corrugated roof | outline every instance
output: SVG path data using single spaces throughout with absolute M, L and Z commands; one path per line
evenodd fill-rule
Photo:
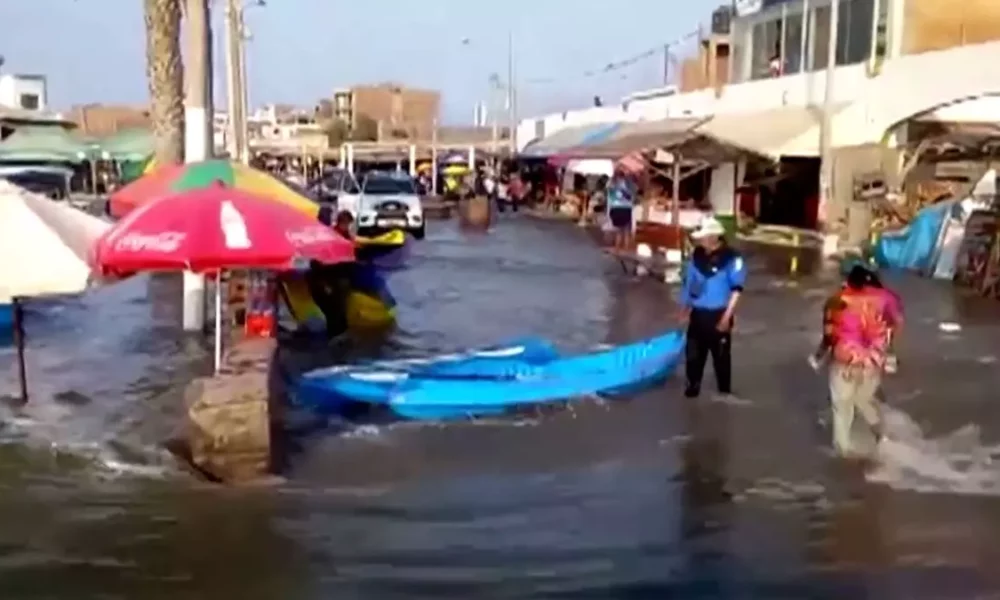
M 57 126 L 25 126 L 20 128 L 0 143 L 0 162 L 52 162 L 77 163 L 86 159 L 94 150 L 92 146 L 78 139 L 61 127 Z
M 634 152 L 668 147 L 685 141 L 693 135 L 694 128 L 706 121 L 706 119 L 688 118 L 667 119 L 621 123 L 618 128 L 602 139 L 594 138 L 571 148 L 561 154 L 573 158 L 618 158 Z
M 562 154 L 565 151 L 582 144 L 588 139 L 599 140 L 606 136 L 611 135 L 622 125 L 619 123 L 601 123 L 595 124 L 565 128 L 558 131 L 551 135 L 529 143 L 519 155 L 531 158 L 545 158 Z

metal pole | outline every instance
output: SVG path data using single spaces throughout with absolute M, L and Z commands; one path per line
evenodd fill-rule
M 827 60 L 821 125 L 819 134 L 820 156 L 820 195 L 818 211 L 818 220 L 820 229 L 825 232 L 828 228 L 827 217 L 828 206 L 833 199 L 833 181 L 834 175 L 832 151 L 832 139 L 831 122 L 834 93 L 834 73 L 836 65 L 837 37 L 837 32 L 839 25 L 839 0 L 834 0 L 831 4 L 830 22 L 827 49 Z M 824 250 L 828 245 L 824 243 Z
M 508 51 L 507 98 L 509 122 L 509 133 L 508 133 L 511 157 L 517 152 L 516 141 L 517 117 L 514 53 L 513 30 L 508 30 Z
M 672 190 L 673 200 L 671 214 L 671 225 L 673 226 L 677 239 L 678 249 L 683 256 L 684 247 L 683 230 L 680 226 L 680 207 L 681 173 L 681 157 L 678 153 L 674 152 L 672 158 L 673 158 L 672 181 Z
M 211 102 L 211 32 L 208 0 L 186 0 L 185 9 L 186 44 L 185 87 L 185 124 L 186 132 L 185 151 L 186 163 L 204 161 L 212 155 Z M 202 276 L 185 271 L 182 276 L 182 326 L 185 331 L 203 331 L 205 323 L 205 282 Z
M 437 196 L 438 192 L 438 124 L 435 118 L 432 128 L 431 153 L 431 184 L 432 196 Z
M 664 44 L 663 49 L 662 77 L 662 84 L 665 88 L 669 83 L 669 75 L 670 71 L 669 64 L 669 44 Z
M 500 137 L 499 132 L 500 123 L 499 116 L 499 97 L 501 90 L 501 84 L 498 77 L 494 74 L 490 79 L 489 101 L 488 106 L 491 128 L 491 152 L 494 156 L 494 161 L 498 160 L 499 141 Z
M 223 319 L 222 317 L 223 313 L 222 306 L 223 302 L 222 287 L 222 273 L 220 269 L 216 274 L 215 285 L 214 319 L 215 323 L 214 340 L 214 350 L 213 354 L 214 362 L 214 372 L 217 376 L 221 369 L 223 346 L 222 324 Z

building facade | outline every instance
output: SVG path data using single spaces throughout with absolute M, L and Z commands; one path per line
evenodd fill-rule
M 426 140 L 430 139 L 439 114 L 441 99 L 440 93 L 436 91 L 411 88 L 395 84 L 388 83 L 376 85 L 358 86 L 334 92 L 333 101 L 334 117 L 347 123 L 353 131 L 362 127 L 361 122 L 365 120 L 375 124 L 379 139 L 403 139 Z
M 920 105 L 936 102 L 941 105 L 976 97 L 980 99 L 934 110 L 952 120 L 1000 120 L 1000 81 L 984 75 L 983 65 L 993 64 L 1000 52 L 1000 1 L 976 0 L 958 3 L 948 0 L 839 0 L 835 61 L 830 98 L 835 106 L 856 105 L 838 116 L 840 146 L 860 143 L 883 135 L 867 131 L 911 110 L 921 112 Z M 742 0 L 736 3 L 738 14 L 732 21 L 730 39 L 725 44 L 717 35 L 713 47 L 727 49 L 725 62 L 717 55 L 698 56 L 678 94 L 635 94 L 618 105 L 572 110 L 520 121 L 517 133 L 518 147 L 565 128 L 606 122 L 775 111 L 821 106 L 826 95 L 826 58 L 830 33 L 831 0 Z M 708 65 L 714 65 L 715 77 L 708 77 Z
M 101 137 L 111 135 L 122 130 L 151 127 L 149 110 L 141 107 L 97 104 L 73 106 L 66 116 L 67 120 L 73 122 L 81 133 L 88 136 Z
M 43 75 L 3 74 L 0 78 L 0 107 L 8 109 L 43 112 L 48 110 L 47 80 Z
M 1000 3 L 993 0 L 839 0 L 837 22 L 833 24 L 831 0 L 740 0 L 727 43 L 702 44 L 726 49 L 728 70 L 723 81 L 721 56 L 699 56 L 697 78 L 689 77 L 677 94 L 654 94 L 641 98 L 630 98 L 619 105 L 569 111 L 521 121 L 516 134 L 517 148 L 565 129 L 602 123 L 696 117 L 708 120 L 704 126 L 736 146 L 771 158 L 818 159 L 820 155 L 823 114 L 830 116 L 829 139 L 834 167 L 830 205 L 821 205 L 817 213 L 824 223 L 849 221 L 852 176 L 863 166 L 873 168 L 899 161 L 899 150 L 907 144 L 908 129 L 899 126 L 915 118 L 959 123 L 1000 121 L 1000 78 L 990 76 L 992 65 L 1000 64 Z M 832 39 L 834 69 L 826 71 Z M 714 65 L 715 77 L 709 77 L 707 65 Z

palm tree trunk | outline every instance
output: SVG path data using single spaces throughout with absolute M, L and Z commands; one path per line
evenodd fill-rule
M 182 56 L 180 43 L 182 14 L 180 0 L 144 0 L 144 9 L 146 33 L 146 54 L 148 86 L 151 99 L 151 119 L 155 142 L 154 158 L 159 165 L 184 162 L 184 93 Z

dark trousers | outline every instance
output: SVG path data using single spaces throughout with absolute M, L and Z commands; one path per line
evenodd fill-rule
M 731 332 L 718 332 L 717 325 L 725 310 L 694 309 L 691 313 L 687 332 L 686 347 L 686 383 L 685 396 L 690 397 L 697 397 L 700 393 L 705 367 L 709 354 L 711 354 L 718 392 L 725 394 L 731 393 Z

